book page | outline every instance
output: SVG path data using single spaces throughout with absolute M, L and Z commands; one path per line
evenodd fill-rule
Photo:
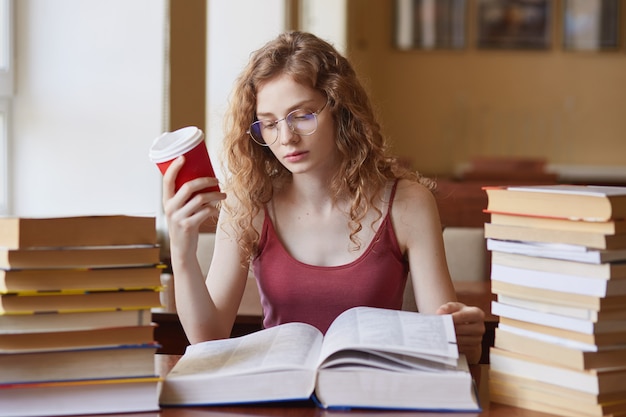
M 454 326 L 451 315 L 429 315 L 406 311 L 391 310 L 366 307 L 356 307 L 341 314 L 333 323 L 328 330 L 324 339 L 320 356 L 320 362 L 324 360 L 334 353 L 344 349 L 379 351 L 416 356 L 431 359 L 436 359 L 444 363 L 455 363 L 458 356 Z
M 196 375 L 204 377 L 211 376 L 219 377 L 227 375 L 247 374 L 290 369 L 315 369 L 322 342 L 322 334 L 315 327 L 302 323 L 290 323 L 266 329 L 240 337 L 203 342 L 188 346 L 186 352 L 169 374 L 167 378 L 189 375 Z
M 621 249 L 609 250 L 593 250 L 581 245 L 571 245 L 567 244 L 511 241 L 492 239 L 487 239 L 487 250 L 492 251 L 498 251 L 539 257 L 552 258 L 564 260 L 597 264 L 614 260 L 622 260 L 626 259 L 626 250 Z
M 586 343 L 553 335 L 545 334 L 513 326 L 507 324 L 499 323 L 498 328 L 508 332 L 530 338 L 536 339 L 540 341 L 550 343 L 572 349 L 579 350 L 585 352 L 597 352 L 600 348 L 594 344 Z
M 443 372 L 449 370 L 456 370 L 457 360 L 449 365 L 436 360 L 432 360 L 408 355 L 398 354 L 372 350 L 341 350 L 329 356 L 323 363 L 322 368 L 326 369 L 340 366 L 342 370 L 352 369 L 364 366 L 392 371 L 407 372 L 412 371 L 435 372 Z
M 500 303 L 496 301 L 492 301 L 492 313 L 497 316 L 504 317 L 520 321 L 530 322 L 536 324 L 572 331 L 585 334 L 593 335 L 595 331 L 595 324 L 587 320 L 578 319 L 526 309 Z
M 510 186 L 506 189 L 513 191 L 536 192 L 544 193 L 565 194 L 585 195 L 601 197 L 612 196 L 619 196 L 626 195 L 626 187 L 589 185 L 578 185 L 560 184 L 558 185 L 548 185 L 526 186 Z
M 602 297 L 606 297 L 609 281 L 601 278 L 591 278 L 580 276 L 541 271 L 529 269 L 512 267 L 499 264 L 492 264 L 491 269 L 491 280 L 510 283 L 527 287 L 538 288 L 569 293 Z

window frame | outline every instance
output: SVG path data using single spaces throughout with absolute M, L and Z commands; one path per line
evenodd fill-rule
M 11 106 L 14 93 L 14 29 L 15 23 L 14 4 L 14 0 L 0 0 L 0 215 L 6 215 L 10 213 L 9 200 L 9 189 L 10 185 L 9 180 L 10 164 L 9 157 L 9 150 L 11 118 Z

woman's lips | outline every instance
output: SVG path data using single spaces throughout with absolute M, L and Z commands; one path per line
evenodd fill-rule
M 308 153 L 309 152 L 303 151 L 299 151 L 297 152 L 293 152 L 286 155 L 285 154 L 285 159 L 289 162 L 298 162 L 305 158 Z

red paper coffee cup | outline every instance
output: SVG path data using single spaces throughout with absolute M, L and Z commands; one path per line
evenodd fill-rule
M 172 162 L 181 155 L 185 155 L 185 162 L 178 174 L 175 180 L 175 190 L 177 191 L 185 182 L 202 177 L 215 177 L 214 171 L 209 157 L 202 130 L 196 127 L 191 126 L 179 129 L 173 132 L 165 132 L 154 140 L 149 152 L 149 156 L 152 162 L 156 164 L 163 175 Z M 219 187 L 215 186 L 203 190 L 200 192 L 219 191 Z

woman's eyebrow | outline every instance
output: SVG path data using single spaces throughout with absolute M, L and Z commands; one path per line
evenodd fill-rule
M 270 118 L 275 118 L 274 114 L 273 113 L 265 112 L 257 112 L 256 114 L 257 118 L 259 118 L 264 117 L 269 119 Z
M 272 118 L 279 119 L 286 116 L 290 112 L 297 109 L 303 109 L 310 110 L 310 107 L 313 107 L 315 99 L 306 99 L 288 108 L 285 114 L 281 117 L 277 117 L 274 113 L 270 112 L 257 112 L 256 114 L 257 118 L 261 118 L 261 117 L 270 119 Z

